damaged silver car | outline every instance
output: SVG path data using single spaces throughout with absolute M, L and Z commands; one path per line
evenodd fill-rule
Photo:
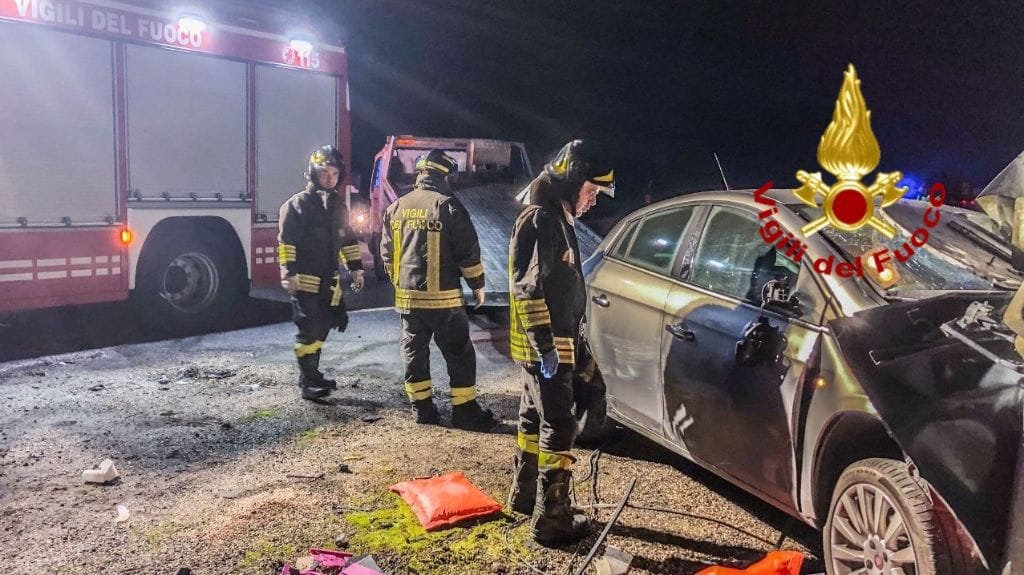
M 824 557 L 829 575 L 868 574 L 942 575 L 979 572 L 1016 573 L 1021 569 L 1022 501 L 1017 498 L 1024 403 L 1024 360 L 1015 347 L 1015 335 L 1000 319 L 1024 276 L 1010 264 L 1019 255 L 984 214 L 908 199 L 886 208 L 885 220 L 897 230 L 892 239 L 872 225 L 848 232 L 828 227 L 805 238 L 799 231 L 816 217 L 787 190 L 693 193 L 648 206 L 619 222 L 584 266 L 588 288 L 587 336 L 604 381 L 605 394 L 581 414 L 587 435 L 608 427 L 603 415 L 700 464 L 823 532 Z

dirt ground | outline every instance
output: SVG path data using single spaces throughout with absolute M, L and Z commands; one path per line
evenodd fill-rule
M 507 332 L 482 316 L 473 316 L 481 398 L 505 421 L 495 433 L 482 434 L 413 423 L 402 391 L 397 318 L 390 310 L 353 312 L 349 332 L 329 336 L 322 366 L 341 388 L 323 405 L 299 399 L 291 343 L 293 326 L 284 323 L 152 343 L 131 344 L 0 363 L 0 550 L 6 573 L 169 573 L 186 566 L 198 574 L 271 574 L 306 554 L 308 547 L 343 547 L 355 553 L 371 553 L 383 569 L 396 574 L 563 573 L 578 564 L 597 534 L 580 546 L 548 551 L 529 542 L 524 518 L 508 512 L 493 520 L 427 534 L 388 487 L 398 481 L 459 470 L 498 502 L 505 502 L 521 373 L 506 357 Z M 673 509 L 675 514 L 627 508 L 607 541 L 635 555 L 631 574 L 691 573 L 711 564 L 744 565 L 777 545 L 807 553 L 809 573 L 821 571 L 814 552 L 818 534 L 708 473 L 622 429 L 602 449 L 596 474 L 600 504 L 615 503 L 633 477 L 639 478 L 630 504 Z M 575 490 L 578 504 L 593 504 L 592 451 L 579 449 Z M 106 458 L 114 460 L 122 478 L 111 486 L 84 484 L 80 473 Z M 601 528 L 610 508 L 591 508 Z M 444 382 L 442 362 L 435 356 L 435 382 Z M 129 518 L 118 523 L 118 504 L 128 508 Z M 434 390 L 440 404 L 446 406 L 443 383 Z

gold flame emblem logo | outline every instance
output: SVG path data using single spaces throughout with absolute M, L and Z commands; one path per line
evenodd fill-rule
M 859 181 L 878 166 L 880 159 L 880 148 L 870 126 L 870 113 L 867 109 L 852 63 L 844 74 L 844 81 L 837 100 L 833 118 L 821 139 L 818 149 L 818 161 L 823 168 L 838 179 L 833 186 L 825 185 L 820 172 L 810 173 L 798 170 L 796 178 L 802 185 L 793 194 L 808 206 L 819 207 L 818 196 L 823 197 L 822 216 L 800 228 L 806 238 L 828 225 L 844 231 L 854 231 L 867 224 L 891 239 L 896 233 L 895 228 L 876 214 L 875 198 L 881 196 L 878 211 L 897 202 L 909 189 L 895 186 L 902 178 L 901 172 L 879 173 L 873 185 L 867 187 Z

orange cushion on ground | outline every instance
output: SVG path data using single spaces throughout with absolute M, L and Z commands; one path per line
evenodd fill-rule
M 418 519 L 425 529 L 430 530 L 453 525 L 464 520 L 491 515 L 500 511 L 502 506 L 475 487 L 460 471 L 426 479 L 417 479 L 392 485 L 389 490 L 397 493 L 410 505 Z
M 792 551 L 772 551 L 763 559 L 745 569 L 738 569 L 716 566 L 707 568 L 697 573 L 697 575 L 799 575 L 804 557 L 801 553 Z

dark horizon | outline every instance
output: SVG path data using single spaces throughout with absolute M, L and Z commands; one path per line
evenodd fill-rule
M 831 117 L 846 65 L 855 64 L 882 153 L 881 171 L 899 170 L 922 181 L 966 182 L 980 189 L 1024 148 L 1024 40 L 1024 12 L 1001 2 L 962 6 L 913 2 L 872 11 L 851 3 L 818 10 L 793 3 L 773 4 L 698 2 L 517 2 L 513 8 L 497 2 L 382 0 L 306 0 L 313 12 L 335 20 L 349 55 L 353 131 L 353 168 L 367 177 L 372 158 L 389 134 L 500 138 L 526 142 L 532 161 L 537 165 L 571 137 L 588 137 L 601 142 L 615 162 L 623 207 L 636 205 L 646 188 L 658 197 L 699 189 L 721 189 L 721 180 L 711 152 L 718 152 L 732 188 L 755 187 L 770 179 L 779 187 L 794 186 L 796 170 L 818 171 L 817 144 Z

